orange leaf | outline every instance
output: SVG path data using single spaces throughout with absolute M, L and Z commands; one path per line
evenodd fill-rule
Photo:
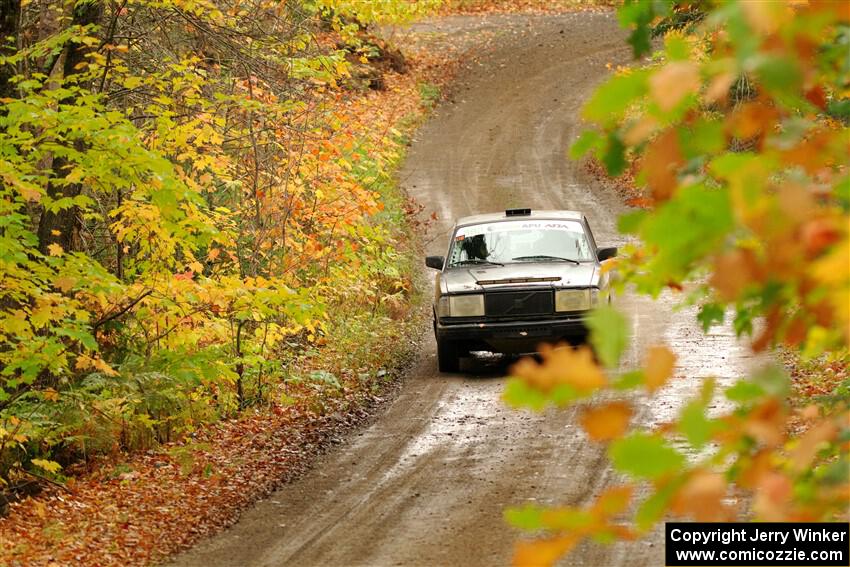
M 773 459 L 773 452 L 764 449 L 759 451 L 751 457 L 746 457 L 742 458 L 742 465 L 738 483 L 742 488 L 753 489 L 761 483 L 762 479 L 772 471 L 771 463 Z
M 620 437 L 627 431 L 632 412 L 631 406 L 625 402 L 613 402 L 592 408 L 586 408 L 582 413 L 580 420 L 582 426 L 591 438 L 597 441 L 609 441 Z
M 611 487 L 604 491 L 599 497 L 593 506 L 592 510 L 599 516 L 606 518 L 617 515 L 625 510 L 629 506 L 634 490 L 633 486 L 629 485 Z
M 515 544 L 513 563 L 514 567 L 547 567 L 554 564 L 557 560 L 573 549 L 578 543 L 580 538 L 574 535 L 569 535 L 531 541 L 520 541 Z
M 788 505 L 792 497 L 793 483 L 787 476 L 777 472 L 766 473 L 758 486 L 753 505 L 753 509 L 758 520 L 771 521 L 782 521 L 787 518 Z
M 647 356 L 644 371 L 645 375 L 645 382 L 647 389 L 651 392 L 655 391 L 666 383 L 673 374 L 676 358 L 674 354 L 666 347 L 662 346 L 657 346 L 649 348 Z
M 809 220 L 802 228 L 802 238 L 807 254 L 811 257 L 815 257 L 826 248 L 831 245 L 840 240 L 841 234 L 839 229 L 832 220 L 823 218 Z
M 746 249 L 736 249 L 715 258 L 714 269 L 710 279 L 710 284 L 717 290 L 719 297 L 725 301 L 735 301 L 747 286 L 762 279 L 759 267 L 753 251 Z
M 750 436 L 767 446 L 772 447 L 781 443 L 783 438 L 784 425 L 785 421 L 784 416 L 784 412 L 778 400 L 772 398 L 767 400 L 753 410 L 742 425 L 743 431 Z
M 790 458 L 793 468 L 798 472 L 807 468 L 814 459 L 820 449 L 822 444 L 833 439 L 838 431 L 834 422 L 830 421 L 825 421 L 814 426 L 810 429 L 800 438 L 797 446 L 791 453 Z
M 654 198 L 658 201 L 664 201 L 674 194 L 677 184 L 677 171 L 683 161 L 679 145 L 677 133 L 673 128 L 660 135 L 650 143 L 645 153 L 642 163 L 642 170 L 646 173 L 648 185 Z
M 674 513 L 681 515 L 689 515 L 697 521 L 730 521 L 732 517 L 732 511 L 723 501 L 727 492 L 727 484 L 722 475 L 718 473 L 701 470 L 695 472 L 678 491 L 671 504 L 671 508 Z
M 696 63 L 689 61 L 677 61 L 666 64 L 649 78 L 649 87 L 650 93 L 663 112 L 668 112 L 676 107 L 685 96 L 698 90 L 700 86 L 699 68 Z
M 710 104 L 720 101 L 728 96 L 729 92 L 737 77 L 736 73 L 726 72 L 718 75 L 712 79 L 704 95 L 705 101 Z
M 748 102 L 740 106 L 727 119 L 727 123 L 732 133 L 739 138 L 744 139 L 752 138 L 756 136 L 763 137 L 771 130 L 778 117 L 776 109 L 759 102 Z

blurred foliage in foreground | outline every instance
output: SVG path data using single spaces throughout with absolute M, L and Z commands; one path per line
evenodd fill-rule
M 614 176 L 635 159 L 647 209 L 622 216 L 619 229 L 640 238 L 616 267 L 636 290 L 656 296 L 666 288 L 688 291 L 689 300 L 700 305 L 699 319 L 706 330 L 730 315 L 736 332 L 751 336 L 754 352 L 782 344 L 799 350 L 804 357 L 846 361 L 850 324 L 850 245 L 848 235 L 850 131 L 850 4 L 839 2 L 720 2 L 672 3 L 642 0 L 625 3 L 617 13 L 637 57 L 650 53 L 653 30 L 663 35 L 663 49 L 642 66 L 620 70 L 596 91 L 584 108 L 584 117 L 597 127 L 583 133 L 572 149 L 573 158 L 592 152 Z M 587 537 L 603 542 L 638 536 L 669 515 L 704 521 L 740 519 L 783 521 L 847 519 L 850 479 L 848 464 L 850 384 L 846 381 L 808 407 L 792 407 L 788 401 L 789 378 L 780 367 L 768 367 L 720 392 L 714 380 L 705 378 L 700 394 L 686 403 L 677 419 L 652 431 L 630 428 L 636 396 L 643 390 L 650 396 L 674 376 L 676 354 L 662 344 L 647 350 L 641 369 L 616 372 L 628 338 L 625 317 L 608 307 L 593 314 L 592 337 L 599 364 L 588 350 L 549 349 L 540 364 L 528 359 L 517 364 L 505 395 L 510 403 L 522 406 L 566 405 L 606 391 L 605 401 L 582 409 L 581 423 L 590 439 L 607 445 L 609 458 L 626 482 L 603 493 L 591 507 L 523 508 L 507 512 L 512 524 L 539 533 L 539 538 L 517 544 L 516 565 L 550 565 Z M 724 413 L 707 411 L 717 395 L 725 398 Z

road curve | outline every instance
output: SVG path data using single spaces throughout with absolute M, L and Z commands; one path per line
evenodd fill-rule
M 503 522 L 504 507 L 529 502 L 583 505 L 618 478 L 606 462 L 604 448 L 587 440 L 577 425 L 574 410 L 538 414 L 508 410 L 500 400 L 507 365 L 498 358 L 473 360 L 456 375 L 441 375 L 436 371 L 435 347 L 431 339 L 397 397 L 374 423 L 318 462 L 312 472 L 248 510 L 234 527 L 174 559 L 180 566 L 487 566 L 508 564 L 517 533 Z M 578 209 L 586 212 L 600 244 L 621 244 L 615 217 L 625 209 L 617 195 L 565 158 L 565 151 L 580 131 L 579 108 L 607 72 L 606 63 L 627 62 L 629 54 L 612 13 L 579 13 L 560 16 L 453 17 L 415 25 L 411 33 L 463 34 L 484 27 L 494 34 L 495 48 L 461 73 L 449 99 L 417 134 L 400 178 L 406 190 L 439 218 L 430 229 L 428 252 L 443 254 L 452 219 L 468 214 L 517 207 Z M 676 380 L 653 399 L 637 398 L 640 422 L 650 426 L 668 418 L 698 389 L 702 378 L 711 375 L 728 380 L 753 363 L 727 327 L 705 336 L 695 327 L 692 309 L 673 310 L 675 298 L 663 296 L 658 302 L 627 296 L 620 301 L 630 316 L 634 335 L 624 366 L 635 366 L 645 346 L 664 341 L 680 352 Z M 663 565 L 663 547 L 658 530 L 642 541 L 605 546 L 586 543 L 564 561 L 564 565 Z

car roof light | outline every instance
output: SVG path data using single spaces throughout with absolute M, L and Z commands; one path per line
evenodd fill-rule
M 530 216 L 531 212 L 531 208 L 524 208 L 522 209 L 509 209 L 505 210 L 505 214 L 507 217 L 520 216 Z

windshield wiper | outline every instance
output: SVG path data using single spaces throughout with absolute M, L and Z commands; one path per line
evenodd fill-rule
M 545 260 L 560 261 L 571 262 L 577 265 L 581 265 L 579 261 L 573 259 L 555 256 L 547 255 L 532 255 L 528 256 L 513 257 L 512 260 Z
M 477 259 L 471 259 L 461 260 L 453 263 L 451 266 L 456 266 L 468 264 L 483 264 L 500 266 L 504 266 L 504 264 L 497 262 L 490 261 L 476 258 Z

